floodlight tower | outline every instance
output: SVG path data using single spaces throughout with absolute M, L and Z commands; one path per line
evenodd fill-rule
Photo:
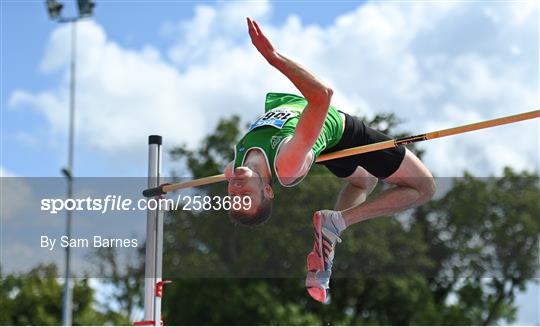
M 62 174 L 67 180 L 67 199 L 72 198 L 73 194 L 73 161 L 75 117 L 75 102 L 76 46 L 76 22 L 82 18 L 91 17 L 96 3 L 92 0 L 77 0 L 79 16 L 66 18 L 61 15 L 64 5 L 56 0 L 46 0 L 46 6 L 50 19 L 62 23 L 70 23 L 72 28 L 71 45 L 70 84 L 69 128 L 68 141 L 68 160 L 67 165 L 61 169 Z M 62 322 L 64 326 L 72 326 L 72 290 L 70 268 L 70 247 L 65 247 L 65 279 L 63 295 L 62 318 Z M 72 215 L 71 211 L 67 210 L 66 225 L 66 236 L 71 238 L 71 227 Z

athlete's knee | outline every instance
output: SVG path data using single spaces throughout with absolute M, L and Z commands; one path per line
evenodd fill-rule
M 401 185 L 409 187 L 413 189 L 418 193 L 418 197 L 414 202 L 413 206 L 419 206 L 429 201 L 434 195 L 436 191 L 436 185 L 435 181 L 433 177 L 430 173 L 426 173 L 422 175 L 424 176 L 410 177 L 403 180 Z
M 432 199 L 435 194 L 436 190 L 436 186 L 435 179 L 431 176 L 427 176 L 425 177 L 419 177 L 419 181 L 418 181 L 416 189 L 420 194 L 419 198 L 417 201 L 417 205 L 420 205 L 425 203 Z
M 360 189 L 367 193 L 371 193 L 377 184 L 379 180 L 375 177 L 369 176 L 370 177 L 365 176 L 367 177 L 362 177 L 356 178 L 353 180 L 349 181 L 349 185 L 356 188 Z
M 378 182 L 378 178 L 377 178 L 370 174 L 364 169 L 358 166 L 354 173 L 350 176 L 346 178 L 346 180 L 350 186 L 359 189 L 361 189 L 369 193 L 374 189 Z

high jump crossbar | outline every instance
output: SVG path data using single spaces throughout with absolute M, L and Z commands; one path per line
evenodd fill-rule
M 144 312 L 144 321 L 134 323 L 139 326 L 149 325 L 158 326 L 163 325 L 161 314 L 161 302 L 163 294 L 163 284 L 167 282 L 162 279 L 163 237 L 163 211 L 147 209 L 147 231 L 145 265 Z M 400 138 L 338 151 L 319 156 L 316 162 L 321 162 L 338 158 L 392 148 L 397 146 L 429 140 L 512 123 L 540 117 L 540 110 L 532 111 L 485 121 L 432 132 L 418 135 Z M 149 155 L 148 188 L 142 192 L 145 197 L 159 197 L 171 191 L 216 183 L 226 180 L 223 174 L 193 180 L 174 184 L 161 184 L 162 174 L 161 166 L 162 158 L 161 148 L 162 142 L 162 137 L 158 135 L 149 135 Z
M 460 126 L 412 136 L 394 139 L 362 146 L 355 147 L 321 155 L 317 158 L 316 162 L 320 162 L 360 154 L 391 148 L 399 146 L 458 134 L 522 121 L 540 117 L 540 109 L 528 112 L 522 113 L 485 121 Z M 176 190 L 201 186 L 216 183 L 226 180 L 224 174 L 220 174 L 203 178 L 172 184 L 165 184 L 154 187 L 150 187 L 142 192 L 145 197 L 150 197 L 162 195 Z

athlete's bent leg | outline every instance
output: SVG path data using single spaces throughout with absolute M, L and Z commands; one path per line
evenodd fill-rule
M 357 206 L 364 202 L 375 187 L 378 181 L 379 180 L 368 172 L 368 171 L 361 167 L 357 167 L 355 171 L 351 176 L 344 178 L 346 182 L 337 199 L 334 210 L 341 211 Z
M 309 254 L 307 260 L 308 274 L 306 278 L 306 287 L 312 298 L 321 302 L 328 301 L 328 292 L 335 246 L 340 240 L 339 236 L 347 226 L 375 217 L 392 214 L 427 202 L 433 195 L 435 191 L 435 184 L 431 173 L 415 155 L 407 150 L 404 158 L 398 170 L 385 179 L 386 183 L 393 184 L 393 187 L 384 191 L 368 200 L 366 198 L 376 185 L 377 180 L 361 167 L 348 179 L 347 184 L 340 194 L 336 206 L 336 211 L 324 210 L 316 212 L 313 218 L 314 233 L 315 239 L 313 249 Z
M 344 220 L 347 226 L 375 217 L 393 214 L 407 209 L 421 205 L 431 199 L 435 192 L 435 183 L 433 177 L 429 171 L 419 159 L 411 152 L 407 150 L 404 158 L 398 170 L 383 181 L 395 186 L 384 191 L 361 204 L 351 208 L 341 211 Z

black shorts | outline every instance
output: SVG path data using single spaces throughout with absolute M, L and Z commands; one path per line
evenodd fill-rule
M 320 164 L 324 165 L 336 176 L 342 178 L 352 175 L 358 166 L 362 167 L 375 177 L 382 179 L 386 178 L 393 174 L 399 167 L 405 155 L 405 146 L 399 146 L 398 147 L 345 157 L 322 162 Z M 324 150 L 321 154 L 333 152 L 349 148 L 380 142 L 390 140 L 391 138 L 380 132 L 365 125 L 365 123 L 357 118 L 344 113 L 346 118 L 344 132 L 342 137 L 338 144 L 333 147 Z

